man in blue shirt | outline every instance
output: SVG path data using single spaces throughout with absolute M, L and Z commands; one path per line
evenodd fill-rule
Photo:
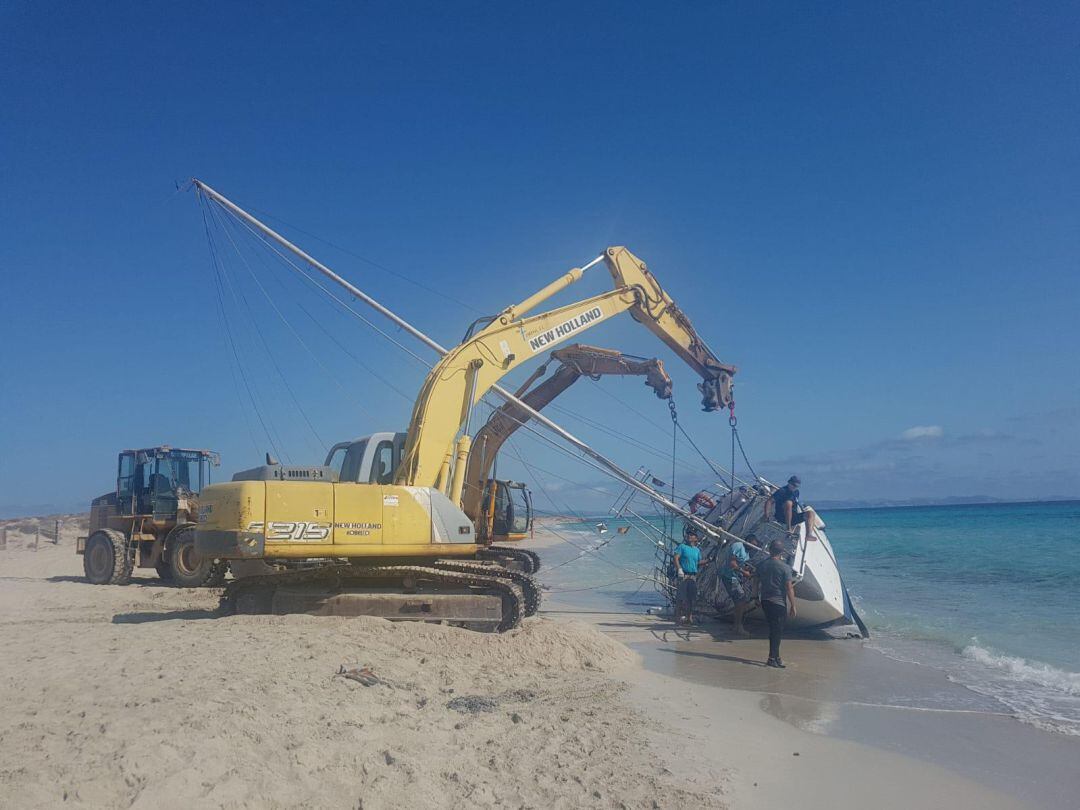
M 693 622 L 693 609 L 697 594 L 697 588 L 696 577 L 699 569 L 701 552 L 698 546 L 699 538 L 695 531 L 689 530 L 686 535 L 684 542 L 678 546 L 675 552 L 674 559 L 678 581 L 676 604 L 676 623 L 685 620 L 688 624 Z

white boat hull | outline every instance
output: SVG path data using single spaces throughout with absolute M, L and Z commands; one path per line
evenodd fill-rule
M 795 586 L 795 597 L 796 617 L 787 623 L 794 628 L 811 628 L 835 623 L 844 618 L 847 612 L 847 599 L 834 552 L 822 527 L 816 530 L 819 540 L 805 541 L 805 524 L 800 531 L 799 549 L 793 566 L 796 572 L 801 574 L 801 579 Z
M 824 530 L 824 523 L 819 517 L 814 531 L 818 540 L 807 540 L 807 527 L 805 523 L 798 526 L 798 535 L 791 564 L 798 578 L 794 587 L 796 616 L 787 622 L 790 629 L 807 629 L 858 622 L 851 609 L 833 549 Z M 747 511 L 744 520 L 736 519 L 734 529 L 761 547 L 767 546 L 770 539 L 780 539 L 786 535 L 778 524 L 759 521 L 757 508 Z M 719 615 L 729 615 L 733 607 L 729 596 L 712 574 L 705 575 L 712 581 L 706 589 L 711 595 L 705 599 L 713 604 Z M 746 616 L 751 620 L 759 620 L 763 618 L 760 608 L 756 608 Z

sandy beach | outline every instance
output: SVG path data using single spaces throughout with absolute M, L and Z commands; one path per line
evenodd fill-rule
M 149 575 L 128 586 L 91 586 L 81 582 L 81 559 L 72 552 L 79 521 L 69 518 L 57 545 L 11 528 L 0 556 L 0 597 L 6 654 L 0 662 L 0 806 L 11 807 L 497 807 L 777 807 L 1030 807 L 1002 772 L 982 774 L 964 764 L 967 739 L 1001 731 L 934 716 L 898 735 L 924 751 L 903 751 L 871 729 L 892 720 L 850 719 L 850 705 L 831 715 L 852 662 L 809 641 L 791 649 L 792 669 L 763 680 L 751 642 L 730 643 L 704 628 L 688 634 L 650 616 L 588 614 L 553 594 L 543 615 L 504 637 L 454 628 L 362 618 L 217 616 L 217 591 L 168 588 Z M 1018 773 L 1038 756 L 1044 773 L 1076 746 L 1012 752 Z M 379 681 L 369 687 L 336 674 L 342 668 L 368 667 Z M 535 544 L 546 558 L 559 555 L 558 540 L 541 532 Z M 1074 777 L 1061 760 L 1060 797 L 1072 795 Z M 955 757 L 940 757 L 942 731 L 950 730 Z M 1033 805 L 1056 806 L 1044 789 Z

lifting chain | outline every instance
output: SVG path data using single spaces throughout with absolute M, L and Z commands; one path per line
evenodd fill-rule
M 731 444 L 731 464 L 730 468 L 731 480 L 730 490 L 734 498 L 735 488 L 735 454 L 737 435 L 737 418 L 735 414 L 735 402 L 733 398 L 729 405 L 729 424 L 731 428 L 732 435 Z
M 677 410 L 673 398 L 669 398 L 668 405 L 671 418 L 673 424 L 672 435 L 672 449 L 671 490 L 670 499 L 672 503 L 675 503 L 675 485 L 677 432 L 679 427 Z M 672 531 L 669 536 L 674 535 L 674 516 L 672 522 Z

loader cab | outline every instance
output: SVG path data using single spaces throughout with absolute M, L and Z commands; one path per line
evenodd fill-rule
M 118 458 L 116 504 L 119 515 L 151 515 L 164 519 L 175 518 L 180 501 L 196 496 L 210 481 L 210 467 L 217 464 L 217 454 L 203 450 L 187 450 L 164 446 L 160 447 L 122 451 Z
M 505 480 L 489 479 L 485 487 L 482 503 L 483 525 L 477 528 L 482 541 L 491 542 L 499 542 L 523 540 L 531 534 L 533 522 L 531 495 L 524 483 Z
M 324 465 L 336 471 L 340 482 L 348 482 L 382 484 L 391 484 L 401 460 L 406 436 L 405 432 L 380 432 L 356 439 L 352 441 L 339 443 L 333 446 L 328 453 Z

